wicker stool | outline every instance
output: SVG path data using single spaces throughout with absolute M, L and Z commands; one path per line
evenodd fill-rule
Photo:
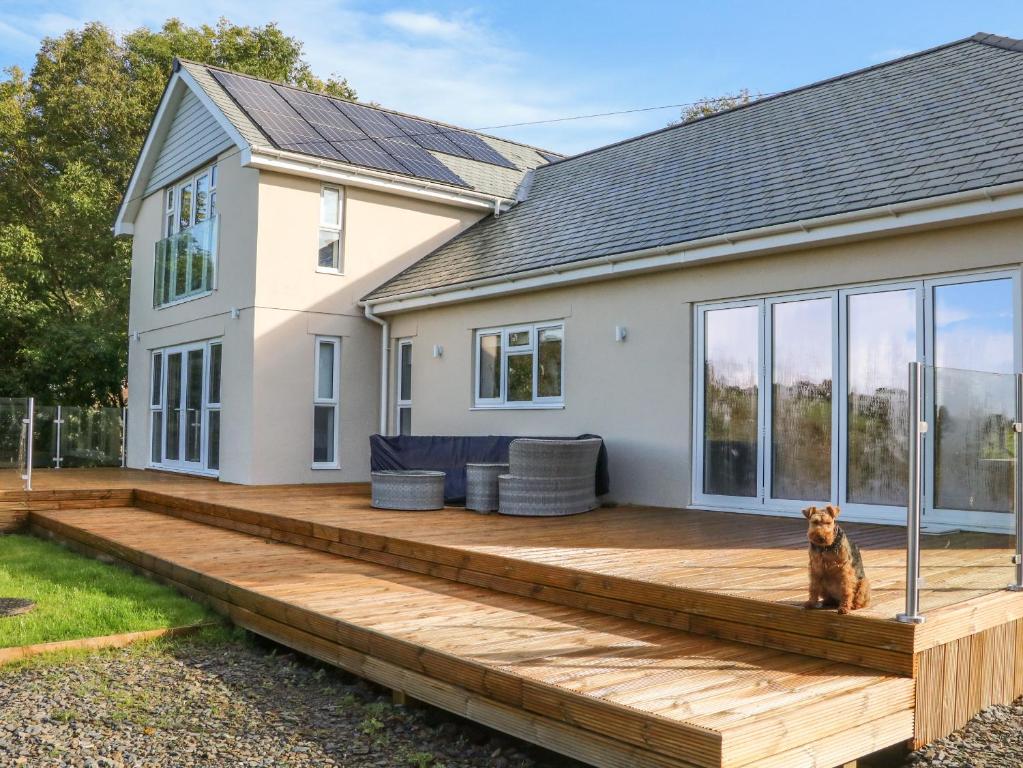
M 397 510 L 417 511 L 442 509 L 444 505 L 444 491 L 445 473 L 440 471 L 418 470 L 389 470 L 372 472 L 372 493 L 371 506 L 375 508 Z
M 501 463 L 466 463 L 466 509 L 482 513 L 489 513 L 498 510 L 498 475 L 507 473 L 510 465 Z

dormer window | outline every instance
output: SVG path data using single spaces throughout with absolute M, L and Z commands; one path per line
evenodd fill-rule
M 344 194 L 341 188 L 333 186 L 324 186 L 321 190 L 319 238 L 317 271 L 339 274 L 343 273 L 343 242 Z

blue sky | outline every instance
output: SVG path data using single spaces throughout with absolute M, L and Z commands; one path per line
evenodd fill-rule
M 1023 4 L 1019 0 L 999 2 L 891 2 L 616 2 L 561 0 L 472 3 L 459 0 L 360 2 L 356 0 L 177 0 L 173 4 L 136 0 L 5 0 L 0 3 L 0 65 L 30 67 L 40 39 L 96 19 L 121 32 L 142 25 L 155 26 L 172 13 L 190 24 L 213 23 L 221 15 L 237 23 L 260 24 L 273 20 L 305 43 L 307 57 L 317 74 L 342 73 L 365 100 L 473 128 L 693 101 L 746 87 L 762 94 L 794 87 L 982 31 L 1023 38 Z M 493 130 L 498 134 L 565 152 L 579 151 L 664 126 L 679 110 L 663 110 L 597 119 Z

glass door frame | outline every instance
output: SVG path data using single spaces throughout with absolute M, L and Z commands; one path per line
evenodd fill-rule
M 924 483 L 923 506 L 923 523 L 1007 532 L 1014 529 L 1014 513 L 936 508 L 935 464 L 936 424 L 936 400 L 934 366 L 935 334 L 934 297 L 935 289 L 943 286 L 1008 279 L 1012 280 L 1013 314 L 1013 371 L 1020 372 L 1023 359 L 1023 341 L 1020 286 L 1020 273 L 1018 269 L 1004 269 L 961 275 L 951 275 L 925 280 L 923 284 L 927 311 L 925 316 L 926 356 L 921 358 L 926 364 L 924 387 L 924 412 L 929 431 L 923 437 Z
M 835 335 L 838 325 L 839 303 L 834 291 L 818 291 L 766 298 L 761 322 L 764 326 L 760 365 L 764 372 L 763 399 L 764 403 L 763 422 L 763 447 L 760 462 L 763 466 L 763 480 L 761 484 L 762 503 L 774 510 L 799 512 L 809 504 L 824 505 L 830 503 L 828 499 L 806 500 L 780 499 L 772 497 L 773 461 L 772 443 L 774 430 L 773 408 L 774 400 L 774 309 L 775 305 L 823 299 L 829 299 L 831 312 L 831 357 L 832 373 L 831 418 L 830 497 L 835 499 L 838 490 L 839 454 L 837 444 L 842 440 L 835 440 L 834 436 L 839 434 L 839 423 L 835 393 L 836 372 L 839 367 L 839 345 Z
M 765 338 L 765 298 L 719 302 L 696 305 L 694 356 L 694 393 L 692 487 L 693 504 L 697 506 L 721 507 L 760 512 L 764 511 L 764 464 L 763 457 L 766 446 L 766 437 L 761 418 L 766 405 L 766 395 L 762 383 L 765 364 L 763 357 Z M 713 311 L 745 308 L 758 307 L 758 358 L 757 365 L 759 378 L 757 398 L 758 420 L 757 439 L 757 495 L 752 497 L 726 496 L 703 493 L 705 453 L 704 427 L 705 419 L 705 402 L 706 314 Z
M 906 524 L 906 507 L 845 502 L 848 488 L 847 455 L 848 451 L 849 355 L 848 297 L 863 294 L 914 290 L 916 295 L 916 359 L 933 365 L 934 333 L 934 289 L 940 286 L 1004 279 L 1012 279 L 1014 368 L 1018 371 L 1023 365 L 1023 306 L 1019 268 L 995 268 L 984 270 L 908 280 L 896 280 L 727 301 L 694 304 L 692 453 L 691 484 L 692 507 L 767 514 L 796 515 L 809 503 L 835 503 L 843 509 L 843 519 L 877 523 Z M 774 304 L 827 297 L 833 297 L 832 353 L 834 358 L 832 401 L 832 492 L 834 501 L 770 499 L 771 400 L 773 387 L 772 328 Z M 759 307 L 758 349 L 760 381 L 758 386 L 757 495 L 752 497 L 703 494 L 704 456 L 706 312 L 744 307 Z M 934 509 L 934 391 L 933 370 L 928 367 L 924 390 L 924 414 L 932 430 L 924 438 L 925 488 L 923 501 L 925 523 L 1005 531 L 1013 525 L 1013 516 L 1005 513 Z
M 209 410 L 220 410 L 220 403 L 211 407 L 208 397 L 211 372 L 211 347 L 223 343 L 221 338 L 182 344 L 151 350 L 151 357 L 162 354 L 160 392 L 161 409 L 163 413 L 160 438 L 161 452 L 161 462 L 152 462 L 153 420 L 149 419 L 148 466 L 157 469 L 215 477 L 219 476 L 219 469 L 209 469 Z M 187 388 L 189 371 L 188 360 L 189 352 L 202 351 L 200 411 L 201 417 L 199 444 L 199 461 L 189 461 L 185 459 L 188 434 L 187 424 L 188 414 L 187 402 L 188 394 Z M 167 400 L 168 386 L 169 357 L 175 354 L 181 354 L 180 383 L 180 398 L 178 404 L 178 459 L 172 460 L 167 458 L 166 441 L 169 418 L 174 406 Z M 154 366 L 150 361 L 150 376 Z M 223 379 L 221 372 L 221 388 Z
M 854 503 L 846 501 L 848 493 L 848 466 L 849 352 L 849 298 L 858 295 L 895 292 L 910 290 L 914 291 L 916 308 L 915 340 L 917 360 L 924 360 L 925 336 L 922 332 L 926 323 L 926 316 L 924 281 L 916 280 L 843 289 L 839 291 L 839 315 L 840 323 L 838 341 L 840 356 L 838 390 L 840 394 L 838 439 L 837 443 L 839 479 L 836 496 L 844 519 L 865 522 L 904 524 L 906 519 L 906 505 L 893 505 Z M 905 374 L 908 384 L 908 362 Z

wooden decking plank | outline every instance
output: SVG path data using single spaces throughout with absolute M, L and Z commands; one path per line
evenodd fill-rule
M 718 766 L 723 739 L 717 731 L 676 718 L 652 714 L 615 701 L 610 665 L 626 661 L 620 677 L 642 679 L 641 652 L 645 643 L 664 646 L 661 655 L 668 660 L 704 644 L 728 649 L 733 658 L 765 659 L 782 655 L 710 638 L 679 640 L 682 633 L 530 599 L 498 593 L 287 545 L 277 545 L 227 530 L 213 529 L 202 537 L 205 553 L 194 552 L 194 523 L 128 509 L 78 512 L 49 511 L 33 517 L 39 524 L 196 587 L 217 599 L 341 646 L 441 681 L 455 681 L 485 696 L 542 716 L 615 737 L 638 747 L 667 755 L 684 754 L 699 765 Z M 604 698 L 586 694 L 588 676 L 594 676 L 608 693 Z M 701 660 L 689 672 L 700 676 L 709 666 Z M 457 619 L 454 631 L 446 621 L 435 620 L 438 615 Z M 515 646 L 536 646 L 524 658 Z M 750 670 L 736 669 L 727 674 L 752 677 Z M 861 669 L 847 668 L 858 678 L 872 674 Z M 363 623 L 351 624 L 353 609 Z M 879 685 L 886 678 L 873 674 Z

